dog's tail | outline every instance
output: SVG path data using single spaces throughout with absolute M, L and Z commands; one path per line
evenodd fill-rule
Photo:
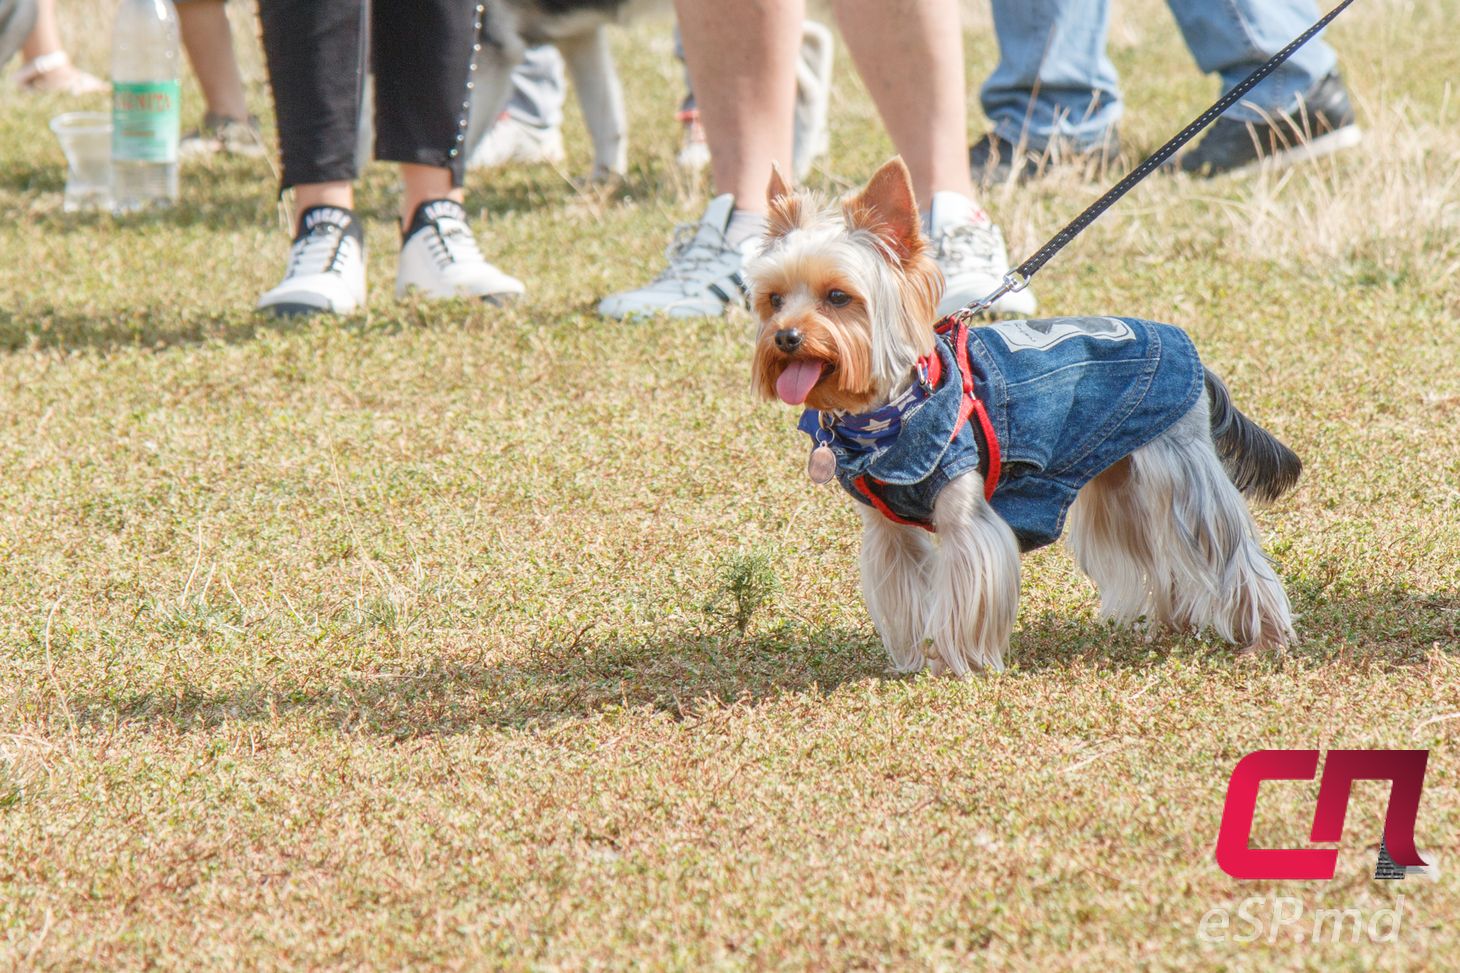
M 1270 502 L 1287 492 L 1297 483 L 1303 464 L 1295 452 L 1234 406 L 1226 385 L 1209 369 L 1205 369 L 1205 383 L 1210 406 L 1211 431 L 1215 449 L 1230 479 L 1243 495 L 1253 499 Z

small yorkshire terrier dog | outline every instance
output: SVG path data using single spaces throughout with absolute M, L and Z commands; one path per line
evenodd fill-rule
M 1003 322 L 970 329 L 955 317 L 934 322 L 944 282 L 928 252 L 908 170 L 894 158 L 861 191 L 836 202 L 790 189 L 778 170 L 771 175 L 766 239 L 748 274 L 759 325 L 753 368 L 753 385 L 763 396 L 806 407 L 799 426 L 813 438 L 808 473 L 819 484 L 834 478 L 857 500 L 864 525 L 861 564 L 863 596 L 895 668 L 960 674 L 1002 668 L 1017 610 L 1021 553 L 1058 540 L 1069 515 L 1070 543 L 1079 565 L 1099 589 L 1103 617 L 1185 631 L 1210 630 L 1249 649 L 1280 649 L 1293 638 L 1290 604 L 1263 550 L 1243 496 L 1272 501 L 1296 484 L 1302 465 L 1291 449 L 1233 407 L 1224 384 L 1202 365 L 1190 340 L 1180 328 L 1132 318 L 1082 317 Z

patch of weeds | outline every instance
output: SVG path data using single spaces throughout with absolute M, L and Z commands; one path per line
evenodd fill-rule
M 204 593 L 171 601 L 151 600 L 144 610 L 156 618 L 156 631 L 173 639 L 235 638 L 244 632 L 247 621 L 235 606 L 221 606 L 212 604 Z
M 770 604 L 782 589 L 770 555 L 763 551 L 753 550 L 734 553 L 723 560 L 717 572 L 717 589 L 703 607 L 704 612 L 713 618 L 729 622 L 742 634 L 746 632 L 755 614 L 762 608 Z
M 357 602 L 354 607 L 355 621 L 358 625 L 387 632 L 394 632 L 411 621 L 399 598 L 389 595 L 367 598 Z
M 24 787 L 14 774 L 10 762 L 6 760 L 0 760 L 0 812 L 17 806 L 24 797 Z

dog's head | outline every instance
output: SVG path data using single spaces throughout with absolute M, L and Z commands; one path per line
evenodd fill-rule
M 943 288 L 943 277 L 929 254 L 907 168 L 897 157 L 880 168 L 864 189 L 833 203 L 807 191 L 793 192 L 777 169 L 773 171 L 768 191 L 769 206 L 765 245 L 747 272 L 759 326 L 753 366 L 753 384 L 762 396 L 822 410 L 861 412 L 883 404 L 914 367 L 918 358 L 932 351 L 935 310 Z

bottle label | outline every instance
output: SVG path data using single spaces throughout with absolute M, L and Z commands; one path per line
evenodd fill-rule
M 174 163 L 177 159 L 180 119 L 180 83 L 175 80 L 144 82 L 114 82 L 113 87 L 113 122 L 112 155 L 114 160 L 124 161 Z

